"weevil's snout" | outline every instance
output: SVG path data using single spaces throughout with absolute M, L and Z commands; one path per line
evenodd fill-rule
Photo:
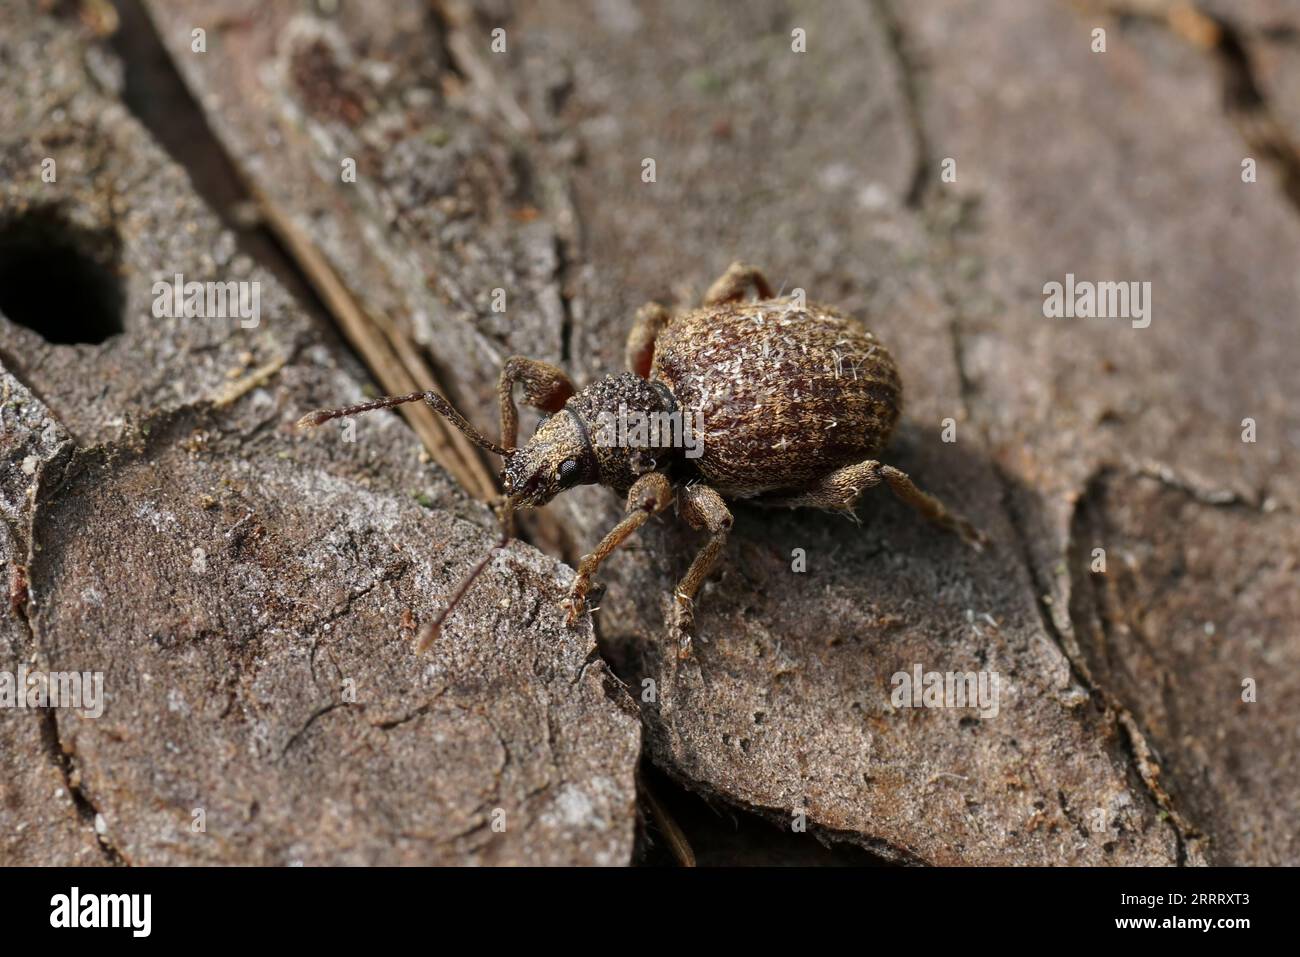
M 596 482 L 598 477 L 595 459 L 585 430 L 572 414 L 562 411 L 542 421 L 536 432 L 526 445 L 511 451 L 506 457 L 502 478 L 505 493 L 520 507 L 536 507 L 546 504 L 561 492 L 580 484 Z
M 502 483 L 512 507 L 533 507 L 542 505 L 551 500 L 558 492 L 549 490 L 544 470 L 531 464 L 521 448 L 520 452 L 509 459 L 502 474 Z

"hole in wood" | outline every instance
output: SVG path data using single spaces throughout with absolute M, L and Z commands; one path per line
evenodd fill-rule
M 86 231 L 71 224 L 53 210 L 35 210 L 11 221 L 0 222 L 0 312 L 12 321 L 38 333 L 49 343 L 64 344 L 80 343 L 99 344 L 123 331 L 123 294 L 117 272 L 117 238 L 110 233 Z

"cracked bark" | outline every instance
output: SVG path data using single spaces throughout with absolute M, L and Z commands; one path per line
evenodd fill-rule
M 1195 554 L 1216 549 L 1200 521 L 1179 536 L 1147 525 L 1121 542 L 1088 529 L 1114 523 L 1079 517 L 1096 511 L 1097 488 L 1105 488 L 1108 507 L 1122 514 L 1156 494 L 1214 510 L 1209 521 L 1239 528 L 1269 520 L 1278 535 L 1294 525 L 1293 443 L 1279 439 L 1295 416 L 1278 407 L 1295 339 L 1278 335 L 1276 308 L 1234 304 L 1229 315 L 1255 324 L 1274 354 L 1231 346 L 1209 391 L 1198 388 L 1209 353 L 1223 348 L 1213 307 L 1190 298 L 1165 307 L 1166 325 L 1134 353 L 1114 338 L 1072 336 L 1068 363 L 1044 333 L 1027 349 L 1047 382 L 1067 379 L 1066 388 L 1017 387 L 998 368 L 998 335 L 987 318 L 977 334 L 980 361 L 970 377 L 991 445 L 1004 447 L 999 472 L 1020 484 L 1017 527 L 1047 606 L 1045 618 L 1077 670 L 1105 697 L 1124 731 L 1134 768 L 1179 835 L 1180 859 L 1244 862 L 1294 860 L 1294 841 L 1273 820 L 1263 841 L 1257 834 L 1273 815 L 1264 789 L 1247 798 L 1226 770 L 1245 763 L 1273 778 L 1261 748 L 1222 745 L 1244 717 L 1230 702 L 1250 668 L 1241 661 L 1234 670 L 1205 667 L 1223 652 L 1206 648 L 1202 662 L 1178 653 L 1194 640 L 1187 625 L 1143 637 L 1146 681 L 1118 680 L 1115 671 L 1088 666 L 1098 648 L 1137 640 L 1137 631 L 1104 626 L 1111 618 L 1165 618 L 1167 580 L 1144 582 L 1104 616 L 1078 604 L 1093 583 L 1124 572 L 1089 573 L 1092 546 Z M 1012 316 L 1037 309 L 1025 293 L 1069 270 L 1085 276 L 1107 262 L 1087 242 L 1104 224 L 1128 222 L 1163 222 L 1168 240 L 1155 246 L 1158 263 L 1205 258 L 1220 251 L 1198 235 L 1200 224 L 1229 222 L 1223 210 L 1235 200 L 1232 175 L 1215 188 L 1213 163 L 1240 172 L 1231 150 L 1235 127 L 1250 149 L 1277 156 L 1254 135 L 1264 129 L 1275 144 L 1290 141 L 1254 89 L 1251 66 L 1225 49 L 1240 41 L 1229 29 L 1214 38 L 1223 75 L 1206 72 L 1189 49 L 1172 47 L 1147 31 L 1112 28 L 1107 56 L 1089 56 L 1086 43 L 1062 43 L 1086 34 L 1095 23 L 1047 7 L 1011 32 L 997 35 L 1002 9 L 977 25 L 946 8 L 910 16 L 911 28 L 950 53 L 930 78 L 937 103 L 929 119 L 949 140 L 944 150 L 973 159 L 981 222 L 958 242 L 958 252 L 994 264 L 999 309 Z M 987 60 L 1027 47 L 1065 51 L 1054 73 L 1021 74 L 1034 95 L 1014 111 L 954 111 L 952 91 L 971 85 L 964 57 L 977 48 Z M 1075 92 L 1087 82 L 1092 113 L 1111 112 L 1097 127 L 1109 134 L 1088 148 L 1092 168 L 1080 176 L 1066 156 L 1038 149 L 1038 175 L 1012 179 L 1007 161 L 1032 137 L 1047 144 L 1051 109 L 1079 112 Z M 1166 181 L 1203 200 L 1173 215 L 1158 200 L 1137 196 L 1109 171 L 1116 141 L 1141 144 L 1130 164 L 1163 170 Z M 1261 242 L 1294 248 L 1296 228 L 1253 202 L 1234 228 L 1253 249 Z M 1261 459 L 1239 440 L 1235 410 L 1257 415 L 1266 411 L 1278 432 Z M 1198 607 L 1206 626 L 1244 613 L 1237 595 L 1212 596 L 1218 575 L 1200 578 Z M 1229 252 L 1203 264 L 1198 294 L 1212 283 L 1234 289 L 1241 258 Z M 1112 94 L 1107 65 L 1142 76 L 1145 101 L 1122 105 Z M 1135 118 L 1177 104 L 1161 127 L 1171 147 L 1158 151 L 1131 127 Z M 1068 176 L 1084 186 L 1078 205 L 1095 217 L 1089 232 L 1062 205 L 1057 184 Z M 1277 655 L 1295 655 L 1295 639 L 1270 615 L 1263 627 Z M 1058 423 L 1092 406 L 1101 429 L 1091 437 Z M 1161 436 L 1185 423 L 1192 438 L 1151 455 Z M 1158 706 L 1152 702 L 1162 674 L 1185 692 Z M 1294 721 L 1277 699 L 1269 715 L 1250 715 L 1267 726 Z M 1246 266 L 1258 289 L 1275 288 L 1266 265 Z M 1215 731 L 1194 718 L 1206 701 L 1217 701 Z M 1094 368 L 1111 377 L 1107 396 L 1079 372 Z M 1218 641 L 1248 649 L 1259 635 L 1240 630 Z M 1268 190 L 1289 191 L 1286 160 L 1279 179 L 1254 196 L 1267 204 Z M 1283 621 L 1293 600 L 1275 592 L 1269 606 Z M 1168 346 L 1175 315 L 1181 319 L 1183 342 L 1175 354 Z M 1146 373 L 1145 415 L 1132 414 L 1142 374 Z M 1156 281 L 1156 288 L 1177 300 L 1187 283 Z M 1177 737 L 1168 725 L 1177 719 L 1197 732 Z M 1069 453 L 1046 451 L 1064 436 L 1074 446 Z M 982 290 L 967 282 L 963 297 L 979 302 Z M 1008 218 L 1010 209 L 1040 211 L 1038 216 Z M 1005 146 L 990 146 L 987 129 L 996 129 Z M 1245 824 L 1223 813 L 1233 801 Z M 1161 70 L 1179 76 L 1177 96 Z M 1178 139 L 1195 123 L 1196 143 Z M 1015 398 L 1039 394 L 1037 408 Z M 1050 495 L 1025 496 L 1024 485 Z M 1158 67 L 1143 60 L 1153 47 Z
M 688 305 L 732 257 L 758 262 L 776 282 L 858 313 L 900 357 L 909 401 L 903 429 L 889 457 L 991 532 L 998 547 L 979 561 L 881 500 L 863 502 L 863 529 L 821 515 L 738 512 L 731 547 L 701 603 L 699 671 L 677 669 L 662 649 L 663 600 L 697 538 L 661 521 L 603 569 L 602 646 L 632 689 L 653 678 L 657 696 L 641 705 L 649 760 L 676 784 L 789 827 L 795 811 L 806 813 L 811 836 L 906 863 L 1294 863 L 1295 815 L 1271 796 L 1295 791 L 1295 772 L 1267 759 L 1296 721 L 1294 605 L 1295 412 L 1282 400 L 1298 355 L 1279 329 L 1295 298 L 1284 281 L 1299 240 L 1293 212 L 1269 199 L 1286 193 L 1286 166 L 1265 167 L 1253 194 L 1233 192 L 1241 150 L 1243 120 L 1279 115 L 1271 102 L 1223 112 L 1224 80 L 1174 35 L 1119 25 L 1103 58 L 1087 51 L 1092 19 L 1068 5 L 888 4 L 845 13 L 753 3 L 741 33 L 730 16 L 682 2 L 584 15 L 555 2 L 507 10 L 510 56 L 486 55 L 486 19 L 450 3 L 408 41 L 380 25 L 260 9 L 248 27 L 223 31 L 219 57 L 187 54 L 189 4 L 150 5 L 217 135 L 254 183 L 311 236 L 347 288 L 425 348 L 477 425 L 494 429 L 493 385 L 501 356 L 516 351 L 567 364 L 581 381 L 617 367 L 630 315 L 647 298 Z M 1066 328 L 1043 321 L 1039 288 L 1064 274 L 1153 280 L 1160 307 L 1148 330 Z M 995 669 L 1006 681 L 1002 712 L 988 722 L 890 707 L 890 676 L 916 662 L 936 670 Z M 589 488 L 556 503 L 570 556 L 591 545 L 619 514 L 617 502 Z M 315 38 L 329 37 L 332 68 L 305 85 L 274 74 Z M 547 706 L 544 735 L 509 742 L 510 768 L 534 746 L 555 753 L 557 728 Z M 587 647 L 569 675 L 607 691 L 614 682 Z M 338 154 L 360 156 L 363 188 L 341 196 L 336 183 Z M 1095 543 L 1112 558 L 1100 602 L 1088 564 Z M 510 290 L 512 323 L 500 323 L 485 303 L 492 287 Z M 1253 709 L 1238 702 L 1240 679 L 1254 674 L 1269 692 Z M 1260 455 L 1237 440 L 1243 415 L 1261 422 Z M 1266 55 L 1244 68 L 1261 89 L 1277 77 Z M 524 625 L 550 621 L 543 593 L 527 602 Z M 1231 34 L 1255 53 L 1271 39 L 1255 28 Z M 957 159 L 957 183 L 939 182 L 938 158 Z M 791 574 L 790 548 L 805 548 L 811 572 Z M 395 23 L 428 16 L 415 3 L 395 6 Z M 809 53 L 790 52 L 789 31 L 807 28 Z M 659 182 L 640 182 L 643 156 L 658 159 Z M 936 439 L 945 418 L 957 423 L 955 446 Z M 1251 557 L 1244 573 L 1213 542 Z M 463 820 L 455 833 L 482 834 L 481 822 Z M 379 155 L 377 135 L 402 131 Z M 286 727 L 300 728 L 316 697 Z
M 1157 472 L 1213 497 L 1245 496 L 1268 485 L 1253 475 L 1215 483 L 1202 472 L 1224 444 L 1190 452 L 1173 421 L 1155 423 L 1156 442 L 1082 430 L 1132 413 L 1126 402 L 1183 402 L 1183 379 L 1149 391 L 1137 372 L 1120 377 L 1119 410 L 1081 374 L 1061 374 L 1060 340 L 1031 334 L 1045 376 L 1007 353 L 1021 329 L 997 314 L 1023 295 L 1007 285 L 1006 257 L 1022 254 L 986 216 L 985 199 L 997 210 L 1016 175 L 987 182 L 988 123 L 954 112 L 953 96 L 971 85 L 962 72 L 988 59 L 950 31 L 962 13 L 925 14 L 882 4 L 833 24 L 771 4 L 754 5 L 743 37 L 712 13 L 673 6 L 621 16 L 610 9 L 580 24 L 569 10 L 546 4 L 510 13 L 505 22 L 518 57 L 488 57 L 481 22 L 459 4 L 443 14 L 459 85 L 439 123 L 455 122 L 461 106 L 489 131 L 480 144 L 522 132 L 531 181 L 551 183 L 537 209 L 566 239 L 550 275 L 564 282 L 554 352 L 537 343 L 532 352 L 590 376 L 616 366 L 627 318 L 647 297 L 687 303 L 733 255 L 758 261 L 778 280 L 861 313 L 902 356 L 911 409 L 896 455 L 909 470 L 944 494 L 943 476 L 967 490 L 968 509 L 1005 544 L 996 567 L 975 565 L 881 506 L 864 505 L 873 523 L 851 540 L 822 517 L 739 516 L 733 546 L 700 620 L 716 637 L 697 677 L 668 669 L 659 653 L 661 602 L 692 536 L 658 525 L 608 567 L 602 643 L 631 686 L 653 676 L 661 696 L 645 713 L 650 757 L 674 779 L 697 791 L 781 817 L 803 807 L 819 837 L 857 842 L 906 861 L 1127 860 L 1180 862 L 1190 826 L 1164 825 L 1173 805 L 1158 786 L 1133 706 L 1092 685 L 1068 613 L 1071 584 L 1056 571 L 1068 549 L 1069 502 L 1107 460 Z M 883 706 L 890 672 L 916 659 L 956 665 L 998 662 L 1027 701 L 975 742 L 934 722 L 912 728 Z M 274 119 L 255 90 L 209 108 L 223 139 L 254 168 L 267 162 L 254 144 Z M 582 544 L 594 542 L 618 511 L 602 493 L 585 489 L 557 507 Z M 1049 9 L 1020 29 L 1001 13 L 983 26 L 1054 51 L 1070 36 L 1069 14 Z M 822 558 L 811 624 L 789 614 L 813 596 L 798 579 L 781 576 L 779 554 L 795 543 Z M 1066 217 L 1035 244 L 1085 262 L 1094 255 L 1088 236 Z M 461 394 L 485 393 L 496 363 L 455 346 Z M 1108 827 L 1064 846 L 1065 807 L 1106 810 Z M 959 189 L 940 189 L 927 166 L 949 154 L 960 156 Z M 1051 392 L 1070 417 L 1066 429 L 1042 414 L 1042 395 L 1059 378 L 1076 398 Z M 785 53 L 791 26 L 807 26 L 816 44 L 805 61 Z M 967 437 L 952 451 L 926 438 L 949 415 Z M 953 638 L 953 621 L 990 611 L 999 627 Z M 666 175 L 650 188 L 639 181 L 632 159 L 656 155 Z M 197 61 L 178 55 L 193 84 L 217 97 Z M 477 221 L 485 246 L 506 248 L 489 213 Z M 1089 344 L 1076 371 L 1116 361 Z M 750 718 L 781 707 L 780 738 Z M 854 784 L 841 780 L 845 752 L 863 767 Z M 843 90 L 866 87 L 869 98 L 847 110 Z M 960 800 L 930 792 L 944 781 L 959 781 Z M 1014 63 L 1016 46 L 1003 37 L 989 48 Z M 1001 71 L 1015 82 L 1039 68 L 1038 62 Z M 1023 770 L 1035 795 L 997 782 L 1021 780 Z M 1038 77 L 1049 97 L 1069 86 Z M 674 38 L 649 51 L 644 35 Z M 950 773 L 976 760 L 980 775 Z M 489 401 L 466 411 L 491 417 Z M 709 148 L 689 151 L 707 129 Z

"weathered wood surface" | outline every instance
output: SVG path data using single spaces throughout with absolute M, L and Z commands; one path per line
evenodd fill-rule
M 776 283 L 859 314 L 899 358 L 908 396 L 903 429 L 889 459 L 978 522 L 996 543 L 982 557 L 926 527 L 882 493 L 863 502 L 860 527 L 828 515 L 739 511 L 729 551 L 699 607 L 698 666 L 677 667 L 663 645 L 665 598 L 699 540 L 667 519 L 601 570 L 609 588 L 595 617 L 603 649 L 638 699 L 653 679 L 655 701 L 638 700 L 649 759 L 686 788 L 789 824 L 802 813 L 812 838 L 856 843 L 892 860 L 940 863 L 1296 863 L 1296 727 L 1300 727 L 1297 436 L 1294 264 L 1300 232 L 1289 183 L 1297 168 L 1278 135 L 1294 128 L 1294 61 L 1269 4 L 1219 5 L 1246 51 L 1263 99 L 1241 100 L 1241 66 L 1155 2 L 1121 22 L 1113 4 L 749 4 L 633 3 L 390 4 L 382 21 L 344 2 L 337 17 L 251 2 L 147 4 L 162 38 L 222 143 L 285 234 L 306 236 L 365 310 L 428 352 L 447 389 L 482 428 L 495 427 L 494 384 L 501 357 L 518 352 L 565 364 L 580 381 L 618 367 L 632 312 L 648 298 L 688 305 L 734 257 L 759 263 Z M 1152 282 L 1152 324 L 1044 319 L 1042 287 L 1066 277 Z M 891 706 L 891 676 L 919 664 L 933 671 L 997 671 L 1003 684 L 998 716 Z M 608 492 L 585 488 L 552 506 L 579 550 L 590 547 L 621 511 Z M 100 439 L 93 417 L 20 371 L 80 437 Z M 447 630 L 467 657 L 483 622 L 468 608 Z M 349 470 L 380 443 L 331 446 L 334 468 Z M 296 389 L 276 410 L 318 401 L 292 363 L 281 373 Z M 52 539 L 74 568 L 90 561 L 84 545 Z M 177 454 L 152 436 L 133 461 Z M 504 731 L 514 758 L 532 757 L 534 743 Z M 41 154 L 12 148 L 4 162 L 27 170 Z M 1241 160 L 1259 152 L 1258 183 L 1241 182 Z M 293 465 L 267 466 L 267 481 L 295 482 Z M 70 598 L 59 619 L 69 630 L 84 618 Z M 585 638 L 545 632 L 576 655 Z M 207 53 L 191 52 L 193 28 L 207 29 Z M 1107 52 L 1090 51 L 1093 28 L 1107 29 Z M 1257 422 L 1258 442 L 1242 443 L 1242 419 Z M 357 160 L 357 183 L 340 179 L 344 159 Z M 807 53 L 791 51 L 793 29 L 806 30 Z M 791 571 L 792 550 L 807 552 L 807 573 Z M 1258 701 L 1242 702 L 1243 680 L 1258 682 Z M 944 159 L 956 160 L 956 182 L 939 179 Z M 1096 547 L 1107 550 L 1106 573 L 1092 572 Z M 491 52 L 491 30 L 501 28 L 508 50 Z M 437 471 L 420 480 L 452 498 Z M 956 423 L 957 442 L 940 440 L 944 419 Z M 494 289 L 506 291 L 507 311 L 492 311 Z M 656 182 L 642 181 L 644 159 L 655 159 Z M 202 364 L 186 384 L 204 396 Z M 372 494 L 397 494 L 377 473 Z

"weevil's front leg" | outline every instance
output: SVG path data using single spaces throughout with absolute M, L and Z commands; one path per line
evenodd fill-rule
M 681 488 L 678 497 L 679 513 L 692 527 L 705 529 L 711 534 L 708 542 L 700 549 L 687 572 L 674 591 L 674 602 L 670 627 L 679 644 L 678 654 L 681 659 L 689 656 L 694 623 L 693 601 L 704 581 L 712 570 L 727 540 L 734 520 L 723 499 L 714 489 L 704 485 L 692 485 Z
M 768 281 L 761 271 L 752 265 L 738 261 L 732 263 L 725 273 L 714 282 L 703 299 L 703 305 L 710 306 L 728 302 L 736 302 L 742 300 L 752 284 L 760 299 L 773 299 L 773 291 Z
M 499 380 L 499 389 L 501 432 L 501 444 L 509 450 L 517 446 L 518 415 L 513 396 L 514 384 L 521 383 L 524 387 L 524 404 L 549 413 L 558 412 L 575 392 L 573 382 L 561 369 L 543 361 L 520 356 L 512 356 L 503 365 Z
M 521 356 L 511 356 L 503 365 L 499 380 L 499 395 L 501 434 L 501 445 L 508 450 L 517 447 L 518 431 L 518 412 L 514 402 L 514 385 L 519 382 L 524 386 L 524 403 L 548 413 L 558 412 L 575 392 L 575 387 L 567 374 L 557 367 L 543 361 Z M 513 513 L 507 509 L 504 499 L 496 509 L 503 528 L 508 536 L 513 536 L 514 528 Z
M 654 354 L 655 343 L 660 333 L 672 320 L 672 315 L 662 304 L 651 302 L 643 306 L 637 311 L 633 327 L 629 334 L 625 350 L 625 359 L 627 370 L 642 378 L 648 378 Z
M 649 473 L 640 477 L 630 489 L 627 498 L 625 516 L 604 538 L 594 551 L 581 559 L 568 597 L 563 604 L 568 613 L 566 622 L 572 626 L 584 611 L 586 596 L 591 586 L 591 577 L 602 562 L 651 517 L 667 508 L 672 501 L 672 486 L 667 476 L 661 473 Z

